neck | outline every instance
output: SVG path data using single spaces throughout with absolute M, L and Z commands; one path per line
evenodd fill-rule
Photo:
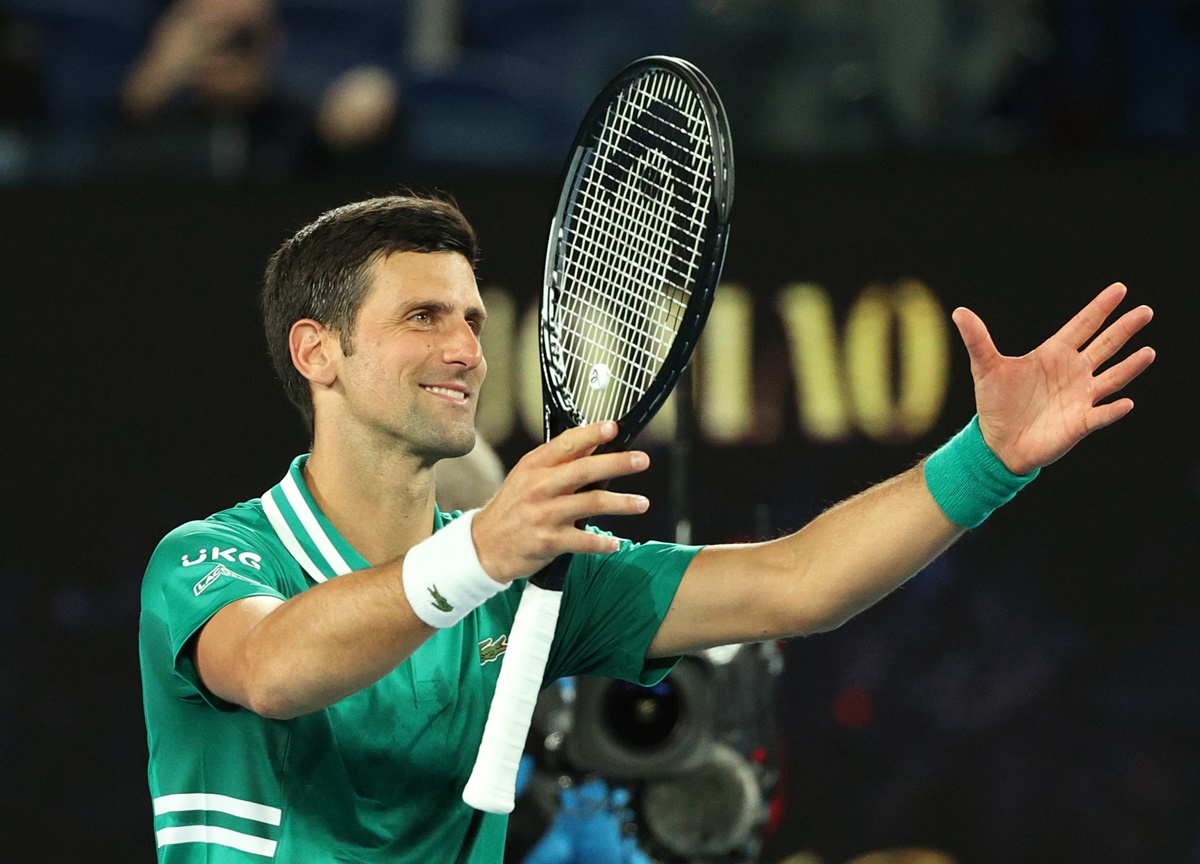
M 318 430 L 304 473 L 307 486 L 318 506 L 342 536 L 373 566 L 395 559 L 432 534 L 435 488 L 433 467 L 410 454 L 377 447 L 360 446 L 339 437 L 322 436 Z

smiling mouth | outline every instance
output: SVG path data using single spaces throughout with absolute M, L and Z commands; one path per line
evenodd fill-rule
M 468 398 L 465 392 L 458 390 L 439 386 L 421 385 L 422 389 L 428 392 L 448 398 L 460 402 L 465 402 Z

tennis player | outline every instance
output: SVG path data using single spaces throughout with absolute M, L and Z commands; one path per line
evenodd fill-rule
M 1100 330 L 1126 293 L 1120 283 L 1107 288 L 1050 339 L 1025 357 L 1000 356 L 980 318 L 963 308 L 953 315 L 970 357 L 978 414 L 967 427 L 919 465 L 832 508 L 794 535 L 764 543 L 703 548 L 628 541 L 573 527 L 583 517 L 642 513 L 649 503 L 639 495 L 578 489 L 594 482 L 638 473 L 649 464 L 645 453 L 592 454 L 616 432 L 609 422 L 573 429 L 526 454 L 483 508 L 463 514 L 441 512 L 434 501 L 434 465 L 472 449 L 476 403 L 487 371 L 479 340 L 486 318 L 474 275 L 476 236 L 460 212 L 445 200 L 391 196 L 327 212 L 283 245 L 268 265 L 262 299 L 268 346 L 285 389 L 312 428 L 312 444 L 261 497 L 174 529 L 154 551 L 143 584 L 140 642 L 155 837 L 160 862 L 395 862 L 496 864 L 502 857 L 506 817 L 477 815 L 459 799 L 476 753 L 525 578 L 562 553 L 574 553 L 546 679 L 590 673 L 649 685 L 667 675 L 677 655 L 709 646 L 828 630 L 888 594 L 1091 432 L 1118 420 L 1133 407 L 1128 398 L 1104 402 L 1149 366 L 1155 352 L 1143 347 L 1097 373 L 1153 315 L 1139 306 Z

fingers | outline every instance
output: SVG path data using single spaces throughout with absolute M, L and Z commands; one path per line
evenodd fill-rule
M 974 312 L 964 307 L 959 307 L 953 311 L 951 318 L 956 325 L 970 358 L 972 371 L 977 374 L 984 371 L 999 355 L 985 324 Z
M 569 464 L 560 466 L 548 475 L 549 481 L 547 491 L 552 494 L 570 493 L 582 488 L 616 478 L 641 472 L 649 466 L 649 458 L 646 453 L 638 451 L 592 455 L 582 457 Z
M 627 493 L 620 493 L 603 490 L 592 490 L 559 498 L 557 504 L 558 511 L 556 521 L 573 524 L 590 517 L 604 515 L 636 515 L 646 512 L 649 507 L 649 499 L 642 495 Z
M 612 479 L 640 472 L 649 466 L 649 457 L 642 451 L 595 454 L 596 447 L 612 440 L 619 433 L 616 422 L 606 421 L 568 430 L 527 454 L 515 466 L 497 492 L 474 519 L 473 534 L 478 557 L 487 574 L 502 581 L 529 576 L 557 556 L 566 553 L 606 553 L 615 551 L 620 541 L 575 527 L 584 520 L 599 515 L 634 515 L 646 512 L 650 503 L 644 496 L 591 488 Z
M 620 547 L 621 542 L 619 538 L 578 529 L 572 529 L 571 533 L 556 546 L 560 549 L 560 554 L 609 554 L 617 551 Z
M 1123 398 L 1113 402 L 1094 407 L 1087 415 L 1086 421 L 1089 434 L 1113 423 L 1120 419 L 1130 412 L 1135 405 L 1130 398 Z
M 1119 304 L 1126 294 L 1126 286 L 1118 282 L 1107 287 L 1059 330 L 1053 338 L 1067 343 L 1077 351 L 1093 336 Z
M 569 429 L 527 454 L 521 461 L 527 469 L 552 469 L 543 475 L 546 479 L 545 491 L 551 494 L 567 493 L 587 486 L 645 470 L 649 465 L 649 456 L 641 451 L 621 452 L 593 455 L 596 448 L 614 438 L 619 430 L 614 421 L 602 421 L 585 426 Z
M 1130 338 L 1152 320 L 1153 312 L 1149 306 L 1143 305 L 1127 312 L 1106 329 L 1081 352 L 1094 369 L 1098 367 L 1116 354 Z
M 612 440 L 617 433 L 617 424 L 612 421 L 603 421 L 586 426 L 569 429 L 524 456 L 520 464 L 523 473 L 532 472 L 541 478 L 540 485 L 543 492 L 550 496 L 570 493 L 581 488 L 645 470 L 649 465 L 649 456 L 641 451 L 617 452 L 594 455 L 595 448 Z
M 475 517 L 472 533 L 480 564 L 489 575 L 503 582 L 529 576 L 561 554 L 604 554 L 616 551 L 620 545 L 619 539 L 577 528 L 576 522 L 593 515 L 631 515 L 647 511 L 650 502 L 642 496 L 594 490 L 549 500 L 502 502 L 499 493 Z
M 648 455 L 640 451 L 592 454 L 591 437 L 574 441 L 573 452 L 580 454 L 572 461 L 541 468 L 537 487 L 538 497 L 542 500 L 554 502 L 554 521 L 568 525 L 598 515 L 635 515 L 645 512 L 649 506 L 649 500 L 642 495 L 618 493 L 600 489 L 586 489 L 586 487 L 601 485 L 610 480 L 644 471 L 651 464 Z
M 614 439 L 619 431 L 616 421 L 607 420 L 569 429 L 527 454 L 526 459 L 533 464 L 552 465 L 572 461 L 589 454 L 601 445 Z
M 571 527 L 552 534 L 543 535 L 538 546 L 538 562 L 532 567 L 529 575 L 558 556 L 569 554 L 608 554 L 618 551 L 622 543 L 621 539 L 607 534 Z
M 622 542 L 617 538 L 573 526 L 587 518 L 600 515 L 637 515 L 645 512 L 649 507 L 649 500 L 643 496 L 595 490 L 566 497 L 560 501 L 560 509 L 554 522 L 562 526 L 547 536 L 543 552 L 549 557 L 567 553 L 578 554 L 604 554 L 616 551 Z
M 1101 400 L 1114 393 L 1119 391 L 1132 381 L 1154 362 L 1157 353 L 1151 347 L 1143 347 L 1094 378 L 1094 392 L 1096 401 Z

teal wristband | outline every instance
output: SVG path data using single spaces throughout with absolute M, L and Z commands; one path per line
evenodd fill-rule
M 996 509 L 1009 501 L 1041 471 L 1037 469 L 1026 475 L 1013 475 L 985 443 L 977 414 L 969 424 L 925 460 L 924 475 L 928 489 L 939 506 L 951 521 L 964 528 L 973 528 L 979 525 Z

